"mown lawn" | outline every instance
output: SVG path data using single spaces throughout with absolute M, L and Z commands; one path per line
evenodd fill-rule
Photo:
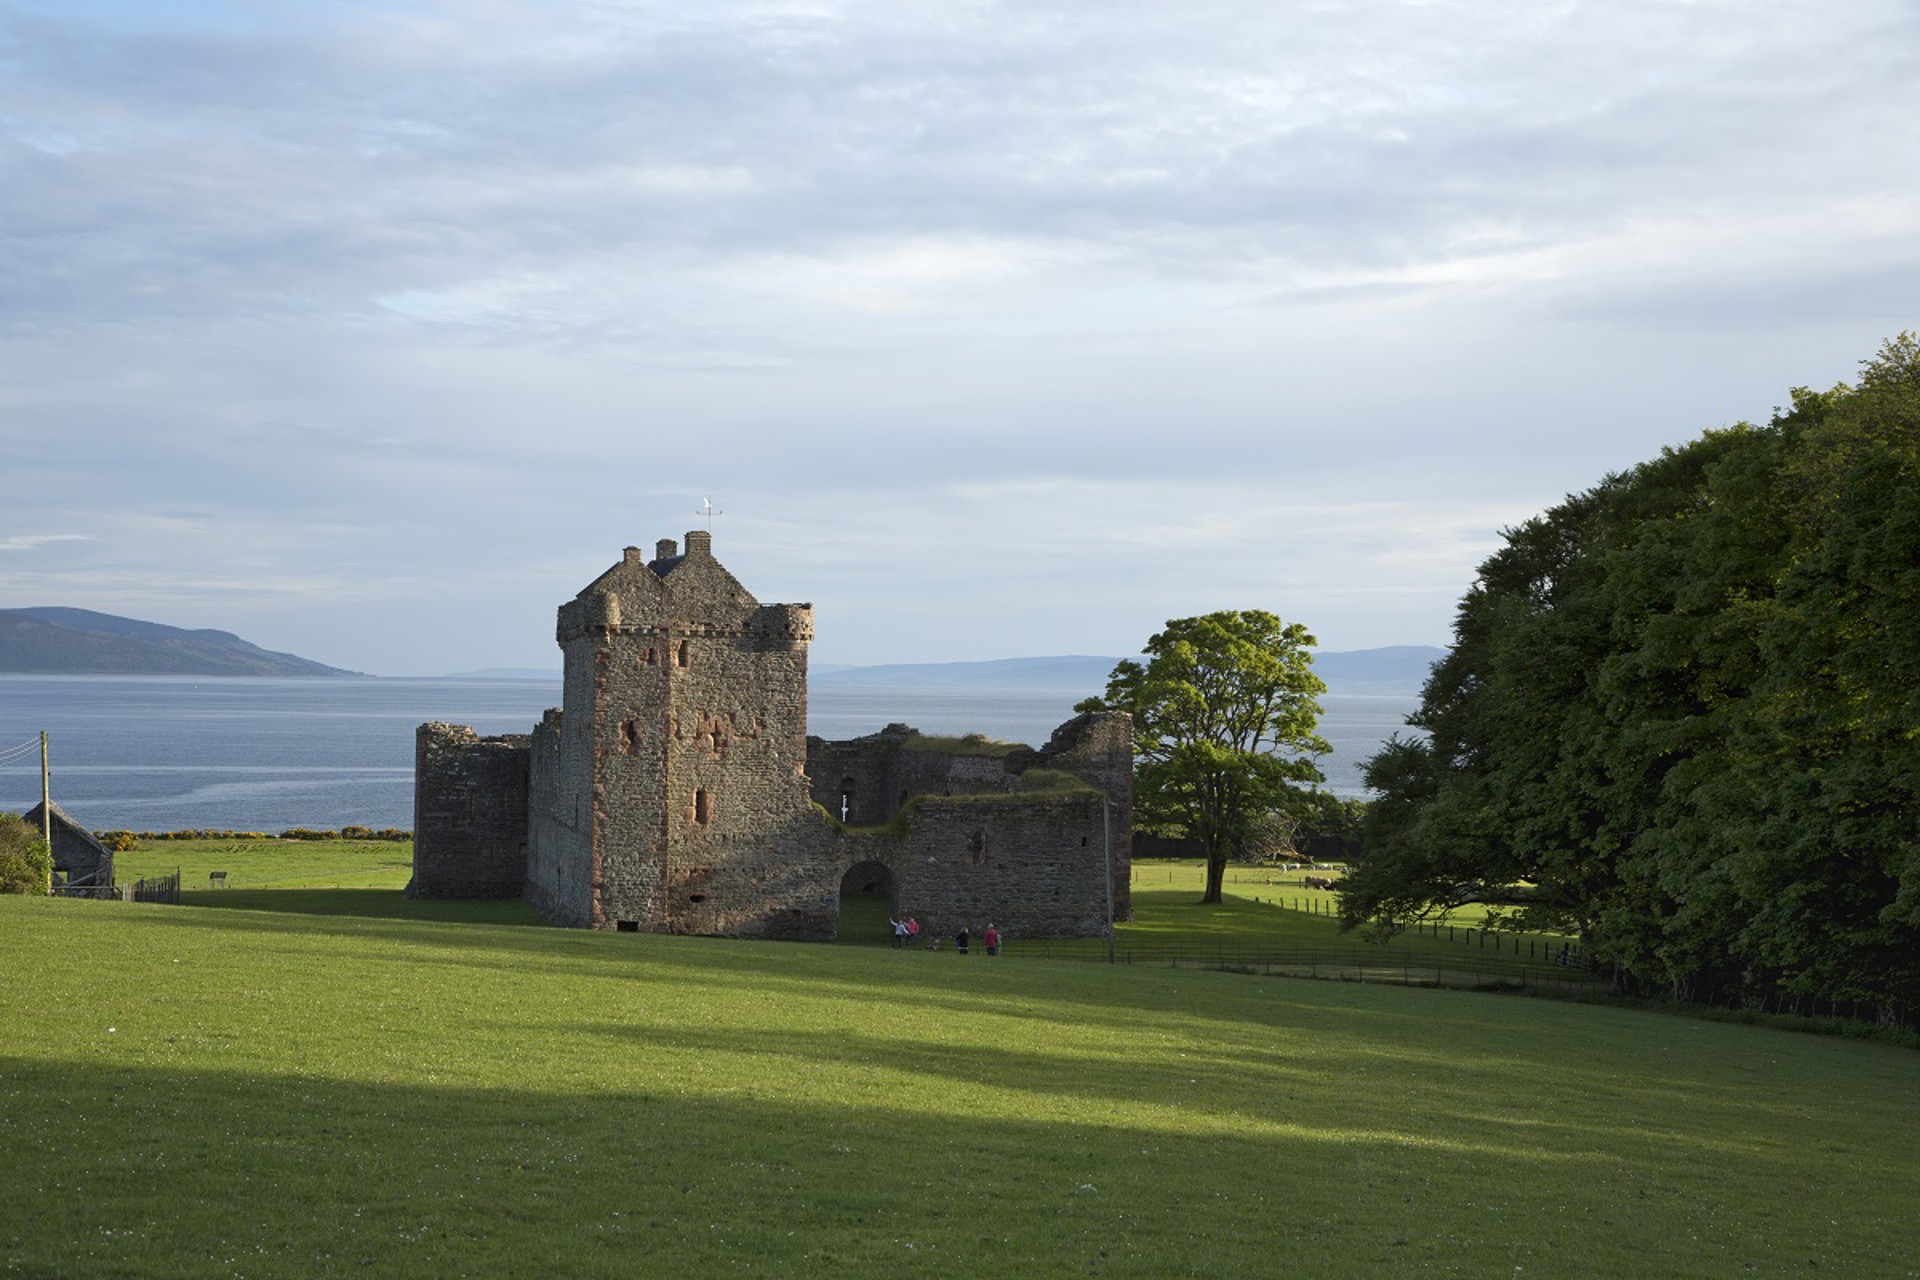
M 1404 933 L 1385 944 L 1370 944 L 1358 934 L 1339 931 L 1335 893 L 1302 885 L 1303 872 L 1244 866 L 1228 867 L 1221 904 L 1201 904 L 1205 867 L 1198 861 L 1156 860 L 1134 864 L 1131 886 L 1136 918 L 1117 928 L 1117 956 L 1133 963 L 1157 963 L 1171 956 L 1188 963 L 1223 963 L 1256 968 L 1316 957 L 1340 963 L 1347 973 L 1364 966 L 1370 973 L 1405 972 L 1410 980 L 1457 985 L 1520 983 L 1569 991 L 1598 986 L 1599 978 L 1555 962 L 1573 941 L 1563 935 L 1490 933 L 1480 930 L 1486 915 L 1476 908 L 1454 913 L 1447 923 Z M 1105 941 L 1037 942 L 1026 948 L 1051 957 L 1105 956 Z
M 0 935 L 0 1273 L 79 1276 L 600 1275 L 1552 1276 L 1913 1275 L 1920 1272 L 1919 1053 L 1885 1046 L 1541 1000 L 1005 957 L 664 938 L 493 924 L 3 898 Z
M 513 904 L 414 903 L 385 891 L 403 889 L 411 875 L 411 845 L 406 843 L 348 840 L 314 842 L 271 840 L 153 841 L 116 857 L 116 877 L 121 883 L 180 871 L 185 901 L 198 905 L 370 915 L 417 919 L 484 919 L 504 923 L 539 923 L 536 915 Z M 1204 867 L 1195 860 L 1136 863 L 1132 880 L 1137 919 L 1119 926 L 1118 936 L 1141 956 L 1153 956 L 1160 947 L 1201 945 L 1245 954 L 1289 948 L 1314 953 L 1350 952 L 1364 945 L 1355 935 L 1338 933 L 1334 893 L 1302 886 L 1300 872 L 1238 866 L 1228 868 L 1225 903 L 1201 907 Z M 1480 937 L 1481 912 L 1471 908 L 1454 914 L 1454 929 L 1401 935 L 1390 947 L 1372 949 L 1380 964 L 1484 973 L 1490 979 L 1513 978 L 1523 969 L 1565 980 L 1572 976 L 1551 967 L 1547 958 L 1568 940 L 1550 935 Z M 889 935 L 884 904 L 859 902 L 843 924 L 843 941 L 885 946 Z M 1104 954 L 1104 942 L 1046 946 L 1052 955 Z M 225 888 L 209 888 L 211 872 L 226 872 Z
M 183 892 L 223 892 L 209 887 L 212 872 L 226 872 L 226 892 L 243 889 L 335 888 L 402 889 L 411 877 L 411 842 L 363 840 L 325 841 L 218 839 L 146 841 L 137 849 L 115 854 L 115 881 L 125 885 L 141 878 L 181 873 Z

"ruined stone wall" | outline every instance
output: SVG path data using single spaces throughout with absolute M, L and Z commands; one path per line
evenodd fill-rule
M 919 737 L 906 725 L 894 725 L 864 738 L 840 742 L 808 740 L 813 798 L 837 817 L 842 797 L 850 794 L 849 824 L 870 829 L 839 832 L 835 847 L 839 872 L 871 861 L 886 867 L 896 888 L 898 912 L 918 917 L 930 937 L 949 938 L 963 922 L 976 934 L 990 921 L 1011 939 L 1095 936 L 1106 929 L 1109 885 L 1115 919 L 1131 918 L 1129 884 L 1132 765 L 1131 720 L 1123 714 L 1079 716 L 1060 727 L 1045 747 L 991 755 L 911 746 Z M 1047 783 L 1029 791 L 1029 772 L 1052 769 L 1089 787 L 1058 793 Z
M 911 731 L 906 725 L 891 725 L 878 733 L 851 740 L 831 741 L 809 736 L 806 745 L 811 798 L 832 816 L 854 826 L 876 825 L 887 821 L 905 800 L 894 791 L 892 763 L 901 739 Z
M 845 841 L 823 814 L 809 805 L 804 812 L 792 813 L 780 828 L 757 833 L 747 845 L 718 834 L 707 840 L 691 840 L 675 851 L 672 914 L 672 930 L 680 933 L 826 942 L 834 937 L 838 913 L 840 880 L 855 860 L 844 856 Z
M 524 894 L 527 901 L 554 923 L 583 928 L 592 923 L 593 886 L 592 881 L 590 779 L 565 770 L 567 715 L 562 709 L 549 709 L 532 734 L 529 766 L 528 853 Z
M 926 798 L 916 804 L 902 852 L 901 910 L 917 917 L 933 937 L 949 938 L 964 923 L 976 936 L 990 921 L 1011 939 L 1095 936 L 1105 931 L 1107 902 L 1102 879 L 1106 853 L 1102 843 L 1100 796 L 1084 792 L 1037 796 Z
M 530 739 L 523 735 L 481 738 L 471 728 L 435 722 L 421 725 L 416 732 L 415 794 L 413 875 L 407 889 L 408 896 L 468 898 L 517 897 L 522 893 L 527 859 Z
M 1022 758 L 1032 755 L 1024 751 L 1016 755 L 978 755 L 954 752 L 903 750 L 895 757 L 890 781 L 896 801 L 900 795 L 961 796 L 1011 793 L 1019 789 Z
M 1094 936 L 1105 930 L 1107 903 L 1102 876 L 1107 854 L 1101 840 L 1101 797 L 1090 790 L 1066 793 L 917 797 L 898 821 L 883 829 L 833 833 L 824 867 L 810 873 L 809 883 L 837 897 L 840 879 L 857 864 L 878 863 L 888 869 L 897 892 L 897 911 L 919 918 L 927 938 L 950 938 L 963 923 L 976 934 L 990 921 L 1011 939 Z M 1113 857 L 1124 858 L 1117 845 Z
M 605 626 L 604 609 L 591 616 L 578 598 L 559 609 L 556 635 L 564 657 L 562 708 L 546 712 L 532 740 L 528 845 L 525 897 L 552 921 L 577 928 L 595 925 L 599 870 L 595 844 L 594 718 L 598 707 L 596 636 Z
M 1131 920 L 1133 915 L 1130 897 L 1134 752 L 1132 718 L 1124 712 L 1082 713 L 1057 728 L 1046 746 L 1042 748 L 1035 766 L 1059 770 L 1081 779 L 1108 795 L 1112 808 L 1107 816 L 1113 852 L 1111 875 L 1116 919 Z
M 1008 752 L 982 753 L 914 745 L 921 738 L 906 724 L 891 724 L 877 733 L 845 742 L 808 738 L 808 764 L 813 799 L 832 815 L 858 827 L 886 823 L 913 797 L 923 795 L 943 796 L 1011 793 L 1020 790 L 1020 775 L 1040 759 L 1039 754 L 1024 747 Z

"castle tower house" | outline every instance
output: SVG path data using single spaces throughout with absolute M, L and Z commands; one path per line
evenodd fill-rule
M 766 901 L 767 853 L 810 807 L 805 772 L 808 645 L 813 635 L 810 605 L 760 605 L 712 555 L 709 531 L 688 532 L 684 548 L 662 539 L 650 561 L 635 547 L 558 611 L 556 637 L 565 657 L 563 708 L 546 716 L 532 738 L 526 894 L 551 917 L 562 923 L 660 932 L 753 933 Z

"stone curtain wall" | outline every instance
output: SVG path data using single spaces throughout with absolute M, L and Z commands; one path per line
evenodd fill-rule
M 912 797 L 1015 793 L 1020 788 L 1019 776 L 1041 758 L 1027 747 L 1000 754 L 972 754 L 955 750 L 912 746 L 918 732 L 908 725 L 896 723 L 863 738 L 843 741 L 807 740 L 812 799 L 832 815 L 855 827 L 887 823 Z M 843 797 L 848 802 L 842 815 Z
M 898 911 L 918 916 L 929 938 L 949 938 L 963 922 L 977 934 L 990 920 L 1011 938 L 1094 937 L 1105 930 L 1107 903 L 1102 877 L 1107 855 L 1102 845 L 1100 796 L 1089 791 L 1064 794 L 920 798 L 894 827 L 854 832 L 836 830 L 825 816 L 810 808 L 755 847 L 728 850 L 724 837 L 702 851 L 713 855 L 675 877 L 671 915 L 673 931 L 694 934 L 825 941 L 835 937 L 841 880 L 856 865 L 877 863 L 889 869 L 898 888 Z M 1114 865 L 1125 866 L 1125 845 L 1115 840 Z
M 528 848 L 524 896 L 529 903 L 554 923 L 575 927 L 591 926 L 593 899 L 589 779 L 570 774 L 563 768 L 568 717 L 561 709 L 549 709 L 531 737 Z
M 521 896 L 527 869 L 529 738 L 523 735 L 481 738 L 470 727 L 428 722 L 416 731 L 415 799 L 413 876 L 406 891 L 410 897 L 507 898 Z
M 1038 765 L 1074 775 L 1106 794 L 1112 806 L 1107 818 L 1114 854 L 1110 875 L 1117 920 L 1132 920 L 1130 863 L 1134 756 L 1132 718 L 1124 712 L 1083 713 L 1057 727 L 1048 744 L 1040 750 Z
M 1060 796 L 923 798 L 913 809 L 910 827 L 893 862 L 901 882 L 900 911 L 917 917 L 930 937 L 949 939 L 962 924 L 976 935 L 991 921 L 1011 939 L 1095 936 L 1106 926 L 1100 797 L 1083 792 Z
M 842 795 L 851 792 L 847 825 L 880 825 L 896 817 L 905 801 L 920 795 L 910 811 L 910 855 L 890 845 L 883 833 L 853 833 L 879 850 L 873 857 L 896 870 L 902 912 L 914 913 L 914 903 L 944 919 L 961 919 L 999 901 L 1008 920 L 1019 910 L 1027 936 L 1084 936 L 1092 898 L 1098 900 L 1098 928 L 1106 930 L 1106 894 L 1100 877 L 1111 871 L 1115 919 L 1134 919 L 1130 876 L 1133 835 L 1133 720 L 1121 712 L 1093 712 L 1061 724 L 1045 747 L 989 756 L 908 747 L 915 731 L 902 722 L 843 744 L 808 738 L 808 763 L 815 802 L 839 819 Z M 1065 772 L 1107 795 L 1112 861 L 1105 860 L 1098 798 L 1092 798 L 1091 827 L 1063 826 L 1035 797 L 1019 795 L 1023 774 L 1040 768 Z M 947 796 L 969 800 L 965 809 L 934 803 Z M 974 824 L 956 837 L 952 828 L 960 815 Z M 1082 893 L 1067 888 L 1074 875 L 1088 878 Z M 947 873 L 962 865 L 971 872 L 955 879 Z M 991 867 L 980 867 L 982 841 Z

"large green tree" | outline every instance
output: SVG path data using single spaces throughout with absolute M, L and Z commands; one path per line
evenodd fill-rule
M 1315 785 L 1324 780 L 1313 759 L 1330 748 L 1315 732 L 1325 685 L 1312 671 L 1310 648 L 1317 642 L 1304 628 L 1264 611 L 1223 611 L 1171 621 L 1144 646 L 1145 662 L 1122 660 L 1111 673 L 1105 696 L 1084 701 L 1078 710 L 1124 710 L 1133 716 L 1136 758 L 1135 825 L 1176 831 L 1198 839 L 1205 846 L 1208 868 L 1204 902 L 1220 902 L 1225 865 L 1269 814 L 1309 812 L 1316 802 Z
M 1393 743 L 1370 762 L 1369 861 L 1343 884 L 1347 924 L 1388 933 L 1425 914 L 1474 899 L 1507 908 L 1523 924 L 1577 929 L 1627 986 L 1698 999 L 1867 1002 L 1898 1018 L 1920 1009 L 1920 340 L 1903 334 L 1866 364 L 1859 386 L 1796 392 L 1770 425 L 1713 431 L 1510 530 L 1459 606 L 1453 646 L 1430 680 L 1413 723 L 1425 736 Z

